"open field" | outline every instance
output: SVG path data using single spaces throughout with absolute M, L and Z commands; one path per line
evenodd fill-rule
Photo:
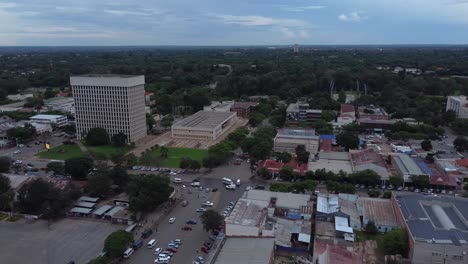
M 103 160 L 107 160 L 111 159 L 112 155 L 119 152 L 126 153 L 128 152 L 133 148 L 129 146 L 119 148 L 109 144 L 108 145 L 96 146 L 86 146 L 96 159 Z
M 51 149 L 48 151 L 43 151 L 38 154 L 40 158 L 47 159 L 65 160 L 71 158 L 75 158 L 84 156 L 84 154 L 79 147 L 80 146 L 74 145 L 61 145 Z
M 208 151 L 204 149 L 179 148 L 168 147 L 169 151 L 168 152 L 168 158 L 164 159 L 160 158 L 161 151 L 160 153 L 161 148 L 157 148 L 157 149 L 152 151 L 151 156 L 159 160 L 159 164 L 155 161 L 154 165 L 158 165 L 162 167 L 178 168 L 180 164 L 180 160 L 185 157 L 188 157 L 201 163 L 203 159 L 208 155 Z

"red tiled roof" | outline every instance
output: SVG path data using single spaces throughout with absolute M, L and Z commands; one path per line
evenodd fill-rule
M 431 185 L 450 186 L 457 186 L 457 182 L 456 177 L 447 175 L 431 175 L 430 178 L 430 183 Z
M 329 152 L 332 151 L 332 141 L 329 139 L 322 139 L 321 143 L 320 144 L 320 150 L 325 152 Z
M 457 160 L 456 163 L 458 166 L 467 167 L 468 167 L 468 158 L 464 158 L 464 159 Z
M 58 97 L 68 97 L 70 94 L 70 92 L 60 92 L 55 95 Z
M 341 113 L 354 112 L 355 112 L 355 109 L 353 105 L 349 104 L 341 104 Z
M 263 162 L 262 160 L 258 166 L 258 169 L 265 167 L 271 172 L 269 173 L 278 173 L 283 167 L 287 165 L 291 167 L 292 168 L 294 172 L 298 172 L 302 175 L 304 175 L 307 170 L 308 166 L 306 163 L 302 164 L 298 164 L 295 160 L 292 160 L 285 164 L 281 162 L 273 160 L 264 160 Z

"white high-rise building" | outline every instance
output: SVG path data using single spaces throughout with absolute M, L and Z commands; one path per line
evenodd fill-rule
M 144 87 L 145 81 L 143 76 L 103 74 L 88 74 L 90 75 L 71 76 L 70 79 L 75 106 L 77 135 L 78 139 L 82 139 L 90 129 L 98 127 L 106 129 L 110 136 L 122 132 L 126 134 L 129 142 L 134 142 L 146 136 L 146 127 Z
M 447 101 L 446 111 L 451 110 L 453 110 L 456 114 L 457 118 L 462 118 L 467 119 L 468 117 L 468 98 L 465 96 L 448 96 Z

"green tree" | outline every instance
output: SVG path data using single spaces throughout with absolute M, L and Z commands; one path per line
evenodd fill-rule
M 273 146 L 272 142 L 268 139 L 258 139 L 260 138 L 256 139 L 256 145 L 251 149 L 249 153 L 251 158 L 255 160 L 263 160 L 269 157 L 272 150 Z
M 392 192 L 390 191 L 385 191 L 383 194 L 382 198 L 386 199 L 390 199 L 392 195 Z
M 400 175 L 391 175 L 393 176 L 389 177 L 389 181 L 391 185 L 398 186 L 402 186 L 404 181 L 403 177 Z
M 379 174 L 372 170 L 366 169 L 366 170 L 355 172 L 349 175 L 349 178 L 352 183 L 355 183 L 369 185 L 375 185 L 380 183 L 381 178 Z
M 53 174 L 62 175 L 65 173 L 65 167 L 63 162 L 50 162 L 47 164 L 47 168 L 50 172 L 51 171 L 55 173 Z
M 106 197 L 109 192 L 110 188 L 112 184 L 112 180 L 107 173 L 103 172 L 99 172 L 101 173 L 95 173 L 95 174 L 88 177 L 87 188 L 88 192 L 93 196 Z
M 257 170 L 257 175 L 263 178 L 269 178 L 271 177 L 271 173 L 269 171 L 266 167 L 263 167 Z
M 431 141 L 426 139 L 427 140 L 423 140 L 421 143 L 421 148 L 426 151 L 430 151 L 432 148 L 432 146 Z
M 147 113 L 146 114 L 146 119 L 147 129 L 149 130 L 153 129 L 156 123 L 152 115 Z
M 346 101 L 346 95 L 344 91 L 343 90 L 339 92 L 338 97 L 338 102 L 343 103 L 347 102 Z
M 160 151 L 160 156 L 164 158 L 167 158 L 169 153 L 169 149 L 167 147 L 163 146 L 161 146 Z
M 281 161 L 284 163 L 288 163 L 292 158 L 292 155 L 290 153 L 286 152 L 277 152 L 273 154 L 275 155 L 273 156 L 275 156 Z
M 359 139 L 355 134 L 348 132 L 345 131 L 337 135 L 336 138 L 337 144 L 338 144 L 343 147 L 348 151 L 350 150 L 348 149 L 354 149 L 358 148 L 359 144 Z
M 366 193 L 370 196 L 368 197 L 376 197 L 374 198 L 380 197 L 381 193 L 379 190 L 370 190 Z
M 128 139 L 127 135 L 122 132 L 120 132 L 118 133 L 113 135 L 112 138 L 112 142 L 115 147 L 122 147 L 126 145 L 127 143 L 127 139 Z
M 249 123 L 250 125 L 254 127 L 258 126 L 266 117 L 266 116 L 259 112 L 253 112 L 250 114 Z
M 164 116 L 161 120 L 161 126 L 167 129 L 167 128 L 172 126 L 174 119 L 175 118 L 171 115 L 168 115 Z
M 224 217 L 221 215 L 216 211 L 212 209 L 209 209 L 200 216 L 203 226 L 204 230 L 208 231 L 220 228 L 220 226 L 222 226 L 224 222 Z
M 429 176 L 425 175 L 412 175 L 411 177 L 410 175 L 410 180 L 413 184 L 415 186 L 418 188 L 425 188 L 429 187 L 430 183 L 429 180 Z
M 445 124 L 449 124 L 453 122 L 453 120 L 454 122 L 456 118 L 456 114 L 455 111 L 451 110 L 449 110 L 447 111 L 442 114 L 442 118 Z
M 215 164 L 216 158 L 210 155 L 208 157 L 204 158 L 203 157 L 202 163 L 203 167 L 208 168 L 210 172 L 211 172 L 211 170 L 217 165 Z
M 5 176 L 0 174 L 0 211 L 6 211 L 10 210 L 11 205 L 14 199 L 14 195 L 15 193 L 13 189 L 11 187 L 11 183 L 9 178 Z
M 20 127 L 12 128 L 8 129 L 6 134 L 8 138 L 12 139 L 13 138 L 19 138 L 22 140 L 28 140 L 32 138 L 35 135 L 36 131 L 36 129 L 30 124 L 28 123 L 23 126 L 25 127 Z
M 461 136 L 457 136 L 453 143 L 453 144 L 457 151 L 462 152 L 468 149 L 468 141 L 465 137 Z
M 105 239 L 104 246 L 104 250 L 109 257 L 112 258 L 118 258 L 122 256 L 124 252 L 133 240 L 133 235 L 130 233 L 123 230 L 119 230 L 112 233 Z
M 110 177 L 113 183 L 121 187 L 125 187 L 127 184 L 130 178 L 130 177 L 127 171 L 124 167 L 120 165 L 115 165 L 108 173 L 109 177 Z
M 323 110 L 321 114 L 321 117 L 324 121 L 329 122 L 334 121 L 336 117 L 336 115 L 333 111 L 327 110 Z
M 192 160 L 190 165 L 190 169 L 193 170 L 199 170 L 201 167 L 201 163 L 197 160 Z
M 378 234 L 378 230 L 374 223 L 375 222 L 369 221 L 365 227 L 365 232 L 370 235 L 374 235 Z
M 186 169 L 190 168 L 190 167 L 192 163 L 192 159 L 187 157 L 183 157 L 180 162 L 179 167 L 182 169 Z
M 282 179 L 287 180 L 291 179 L 293 175 L 293 168 L 290 166 L 286 165 L 282 167 L 279 173 L 279 174 Z
M 0 173 L 7 172 L 9 171 L 11 164 L 12 160 L 9 157 L 5 156 L 1 156 L 0 159 Z
M 407 256 L 408 252 L 409 245 L 408 244 L 408 237 L 406 231 L 403 229 L 394 229 L 384 235 L 382 240 L 382 244 L 385 254 L 389 255 L 393 255 L 400 254 L 405 257 Z
M 94 128 L 90 129 L 86 135 L 85 140 L 88 145 L 93 146 L 104 145 L 109 143 L 109 135 L 107 131 L 103 128 L 96 127 L 98 128 Z
M 273 192 L 289 192 L 289 184 L 285 183 L 277 182 L 272 182 L 269 189 Z
M 171 193 L 172 193 L 173 189 L 169 184 L 169 178 L 165 176 L 161 175 L 152 175 L 154 174 L 143 177 L 132 177 L 127 186 L 127 193 L 130 199 L 130 209 L 134 212 L 149 212 L 153 210 L 168 200 Z
M 71 175 L 74 180 L 85 180 L 87 175 L 89 171 L 93 168 L 94 164 L 93 160 L 87 157 L 77 157 L 79 158 L 75 158 L 67 159 L 65 162 L 65 172 L 70 175 Z
M 298 145 L 295 150 L 296 156 L 296 160 L 297 158 L 298 163 L 307 163 L 309 158 L 310 153 L 307 151 L 304 145 Z
M 138 159 L 135 154 L 131 153 L 125 156 L 125 161 L 127 165 L 127 166 L 131 167 L 136 165 L 138 163 Z

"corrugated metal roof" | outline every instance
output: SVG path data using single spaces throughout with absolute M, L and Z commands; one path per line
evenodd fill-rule
M 120 206 L 117 206 L 112 209 L 112 210 L 105 214 L 105 216 L 109 216 L 111 217 L 113 216 L 118 212 L 122 210 L 124 210 L 124 208 Z
M 74 207 L 68 212 L 73 213 L 78 213 L 89 214 L 93 209 L 86 208 L 80 207 Z
M 90 208 L 94 208 L 96 204 L 97 203 L 85 202 L 79 202 L 75 204 L 75 206 L 79 207 Z
M 269 263 L 273 253 L 274 247 L 274 243 L 275 239 L 259 238 L 227 238 L 225 243 L 214 263 L 217 264 L 262 264 Z
M 103 205 L 94 212 L 93 213 L 94 215 L 98 215 L 100 216 L 104 214 L 112 208 L 112 206 L 108 205 Z

